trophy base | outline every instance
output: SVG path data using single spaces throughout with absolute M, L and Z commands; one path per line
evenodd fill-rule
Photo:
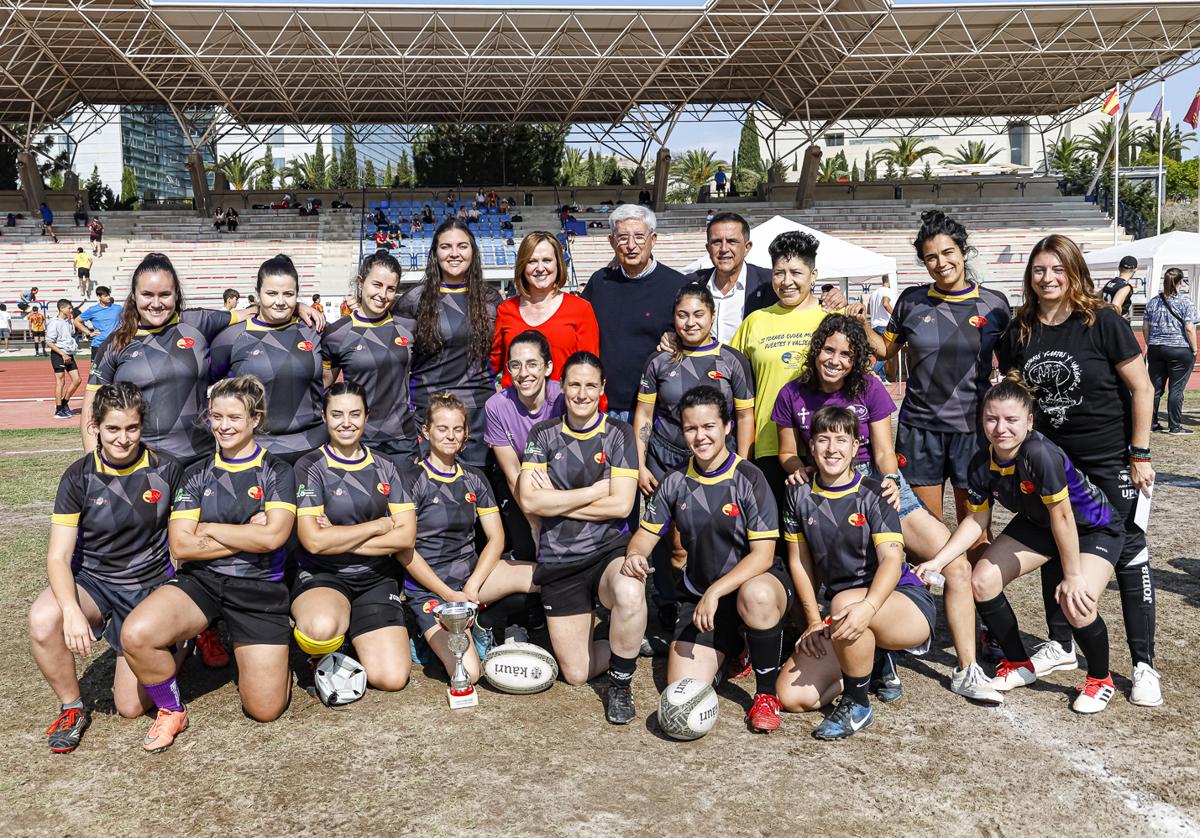
M 460 691 L 452 689 L 447 689 L 448 702 L 450 709 L 461 709 L 478 706 L 478 694 L 473 686 L 467 691 Z

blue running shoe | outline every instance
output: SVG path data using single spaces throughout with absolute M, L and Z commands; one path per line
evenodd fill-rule
M 871 707 L 858 704 L 844 694 L 836 707 L 813 732 L 813 737 L 820 740 L 838 740 L 847 738 L 867 727 L 873 722 L 873 711 Z
M 423 637 L 410 637 L 410 653 L 413 663 L 417 665 L 424 666 L 428 665 L 432 658 L 432 651 Z
M 881 651 L 877 653 L 875 665 L 869 689 L 882 703 L 891 703 L 900 699 L 903 694 L 903 688 L 895 664 L 894 653 L 890 651 Z
M 478 656 L 481 662 L 485 659 L 495 644 L 495 640 L 494 635 L 491 629 L 482 627 L 477 622 L 472 625 L 472 636 Z

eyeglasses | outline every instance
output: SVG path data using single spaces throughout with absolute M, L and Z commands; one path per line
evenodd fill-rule
M 648 241 L 649 235 L 640 233 L 635 235 L 624 234 L 615 236 L 614 239 L 617 244 L 621 246 L 628 245 L 631 241 L 639 245 L 643 245 Z

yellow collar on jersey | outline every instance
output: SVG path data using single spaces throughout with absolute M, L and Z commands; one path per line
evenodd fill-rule
M 101 455 L 99 445 L 94 451 L 94 460 L 96 471 L 101 474 L 120 476 L 126 476 L 149 466 L 149 450 L 142 446 L 141 454 L 129 465 L 124 467 L 117 467 L 108 463 Z
M 590 439 L 604 432 L 606 425 L 606 416 L 601 414 L 599 420 L 589 429 L 582 431 L 575 431 L 569 425 L 565 416 L 563 418 L 561 427 L 562 433 L 574 438 L 582 440 Z
M 968 288 L 958 292 L 944 292 L 939 290 L 934 282 L 929 285 L 928 296 L 931 298 L 954 302 L 980 298 L 978 283 L 969 283 Z
M 265 455 L 265 450 L 260 446 L 256 446 L 256 452 L 249 457 L 235 460 L 227 459 L 223 459 L 219 450 L 215 453 L 215 458 L 214 463 L 215 467 L 230 472 L 239 472 L 255 468 L 261 465 Z
M 683 355 L 695 357 L 720 355 L 721 349 L 721 343 L 715 340 L 710 343 L 696 348 L 689 348 L 681 345 L 681 352 Z
M 1004 464 L 997 461 L 995 457 L 995 453 L 993 448 L 989 445 L 989 466 L 990 470 L 998 473 L 1003 476 L 1009 476 L 1015 473 L 1015 459 Z
M 180 317 L 177 311 L 169 321 L 158 327 L 150 328 L 139 327 L 135 336 L 145 336 L 158 334 L 179 323 Z
M 394 317 L 389 313 L 382 315 L 377 319 L 370 319 L 360 314 L 357 309 L 351 312 L 352 325 L 370 328 L 378 328 L 390 324 Z
M 459 285 L 449 285 L 441 282 L 440 287 L 440 291 L 443 293 L 462 294 L 467 293 L 468 287 L 466 283 Z
M 298 322 L 298 317 L 294 315 L 289 320 L 283 323 L 275 325 L 266 324 L 260 321 L 255 317 L 250 318 L 247 322 L 247 331 L 273 331 L 287 328 Z
M 365 455 L 358 461 L 350 461 L 342 459 L 332 452 L 328 444 L 322 446 L 322 450 L 328 467 L 335 468 L 347 471 L 355 471 L 360 470 L 374 463 L 374 459 L 371 449 L 365 446 L 361 446 Z
M 428 460 L 421 460 L 421 467 L 430 478 L 437 481 L 445 483 L 454 483 L 463 473 L 461 465 L 456 462 L 454 471 L 448 475 L 440 472 L 436 470 L 429 464 Z
M 834 499 L 844 497 L 856 493 L 861 485 L 862 478 L 862 474 L 855 472 L 854 476 L 850 482 L 841 486 L 829 487 L 822 486 L 818 477 L 814 474 L 812 485 L 812 493 L 819 496 Z
M 738 463 L 743 459 L 736 454 L 732 454 L 717 472 L 712 474 L 702 474 L 696 469 L 694 457 L 689 457 L 686 476 L 704 485 L 716 484 L 733 478 L 736 472 Z

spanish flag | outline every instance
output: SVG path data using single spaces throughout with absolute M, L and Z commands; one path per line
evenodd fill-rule
M 1200 91 L 1198 90 L 1183 120 L 1196 129 L 1200 123 Z
M 1119 86 L 1115 86 L 1106 98 L 1101 108 L 1102 113 L 1108 116 L 1115 116 L 1119 110 Z

